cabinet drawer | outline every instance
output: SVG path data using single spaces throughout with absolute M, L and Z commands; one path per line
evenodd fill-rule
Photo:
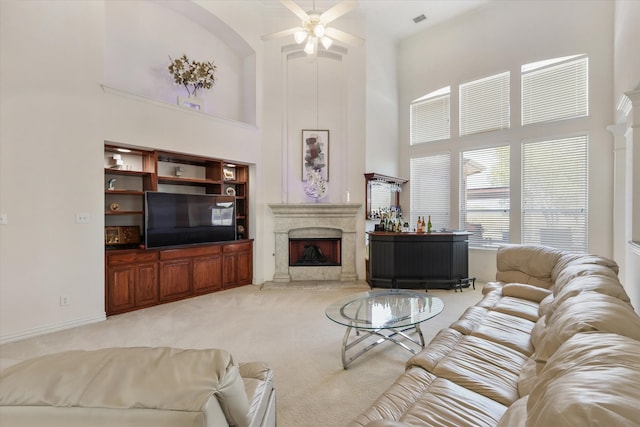
M 107 264 L 110 266 L 115 266 L 120 265 L 137 263 L 144 262 L 152 262 L 158 259 L 158 251 L 145 252 L 132 252 L 120 254 L 107 254 Z
M 244 242 L 229 244 L 225 244 L 223 247 L 223 252 L 226 253 L 238 252 L 251 250 L 252 248 L 252 243 L 253 242 L 249 241 L 248 242 Z
M 170 260 L 177 259 L 211 255 L 220 254 L 222 251 L 222 247 L 218 245 L 210 245 L 212 246 L 207 246 L 188 248 L 183 248 L 169 249 L 160 251 L 160 260 Z

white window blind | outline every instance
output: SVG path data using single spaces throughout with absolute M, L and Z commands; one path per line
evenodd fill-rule
M 588 246 L 587 238 L 588 224 L 588 137 L 584 135 L 575 137 L 535 142 L 524 142 L 522 150 L 522 241 L 526 244 L 540 244 L 576 252 L 587 252 Z
M 471 247 L 492 247 L 498 244 L 509 242 L 510 190 L 510 156 L 509 145 L 490 148 L 466 151 L 461 153 L 461 170 L 460 227 L 473 233 L 469 240 Z
M 450 167 L 451 157 L 450 152 L 422 157 L 410 158 L 410 189 L 411 193 L 410 226 L 412 230 L 416 227 L 418 216 L 425 217 L 425 224 L 430 214 L 433 230 L 450 227 Z
M 577 59 L 570 57 L 529 64 L 522 66 L 522 125 L 535 123 L 587 116 L 588 112 L 588 57 L 581 57 Z
M 460 85 L 460 101 L 459 112 L 460 136 L 468 135 L 476 133 L 495 130 L 506 129 L 510 127 L 510 72 L 503 73 L 466 83 Z
M 450 138 L 450 87 L 446 87 L 438 91 L 434 92 L 411 103 L 410 108 L 410 145 Z

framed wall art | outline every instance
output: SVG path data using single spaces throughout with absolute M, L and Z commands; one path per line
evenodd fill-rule
M 312 170 L 318 171 L 325 181 L 329 182 L 329 130 L 302 130 L 302 180 L 307 181 L 307 171 Z

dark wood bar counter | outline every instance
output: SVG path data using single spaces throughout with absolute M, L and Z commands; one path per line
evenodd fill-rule
M 467 287 L 475 282 L 475 278 L 468 277 L 468 246 L 469 232 L 436 232 L 430 233 L 373 231 L 367 233 L 369 238 L 369 258 L 367 268 L 367 280 L 370 286 L 374 287 L 415 288 L 442 288 L 446 289 Z

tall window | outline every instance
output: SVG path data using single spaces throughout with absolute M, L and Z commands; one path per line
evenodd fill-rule
M 522 65 L 522 124 L 526 125 L 534 123 L 580 117 L 588 115 L 588 56 L 578 55 Z
M 500 243 L 509 243 L 510 189 L 510 170 L 509 166 L 510 156 L 509 146 L 496 147 L 462 152 L 460 156 L 461 171 L 460 210 L 461 228 L 473 233 L 470 237 L 470 247 L 493 247 Z
M 522 243 L 545 245 L 576 252 L 587 252 L 588 212 L 588 137 L 583 135 L 575 137 L 524 143 L 522 149 Z
M 410 118 L 411 122 L 410 135 L 410 145 L 450 138 L 450 87 L 447 87 L 431 93 L 412 102 L 410 106 Z
M 460 85 L 460 104 L 459 108 L 460 136 L 468 135 L 481 132 L 510 128 L 510 73 L 506 72 L 492 76 L 466 83 Z
M 418 216 L 425 217 L 431 216 L 432 225 L 434 230 L 450 227 L 450 162 L 451 157 L 450 153 L 445 153 L 410 159 L 410 182 L 411 192 L 410 225 L 412 229 L 416 226 Z

